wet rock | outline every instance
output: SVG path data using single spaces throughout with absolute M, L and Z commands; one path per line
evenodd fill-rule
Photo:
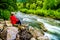
M 44 24 L 40 22 L 41 23 L 37 23 L 39 24 L 41 29 L 45 32 L 48 30 L 44 27 Z
M 31 34 L 32 34 L 34 38 L 37 38 L 39 36 L 43 36 L 42 32 L 41 34 L 41 29 L 40 31 L 36 29 L 34 29 L 34 28 L 30 26 L 29 30 Z
M 28 24 L 33 27 L 38 27 L 36 28 L 41 29 L 45 32 L 48 30 L 45 28 L 43 23 L 39 22 L 33 22 L 35 23 L 31 22 L 33 23 Z
M 22 24 L 24 25 L 18 25 L 18 29 L 21 30 L 27 29 L 28 27 L 29 26 Z
M 49 38 L 44 36 L 41 36 L 36 39 L 40 40 L 49 40 Z
M 10 21 L 5 21 L 6 26 L 11 27 L 12 25 Z

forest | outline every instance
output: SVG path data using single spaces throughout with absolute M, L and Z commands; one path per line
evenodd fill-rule
M 7 19 L 9 19 L 10 13 L 11 11 L 15 11 L 16 13 L 16 11 L 20 11 L 27 14 L 32 14 L 45 17 L 50 17 L 51 18 L 60 20 L 60 0 L 1 0 L 0 3 L 0 18 Z

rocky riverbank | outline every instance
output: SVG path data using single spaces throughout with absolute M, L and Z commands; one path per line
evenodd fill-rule
M 44 31 L 42 29 L 34 28 L 31 26 L 26 25 L 22 24 L 21 26 L 19 25 L 11 26 L 13 25 L 9 22 L 11 21 L 4 21 L 6 22 L 2 21 L 4 22 L 0 22 L 0 30 L 1 28 L 0 33 L 0 38 L 4 39 L 2 40 L 48 40 L 50 39 L 46 36 L 44 36 Z M 43 28 L 45 27 L 41 27 Z M 2 25 L 2 26 L 1 27 L 1 25 Z M 44 30 L 45 30 L 46 29 L 44 29 Z M 7 39 L 7 38 L 8 38 L 9 39 Z M 2 39 L 0 39 L 0 40 L 1 40 Z

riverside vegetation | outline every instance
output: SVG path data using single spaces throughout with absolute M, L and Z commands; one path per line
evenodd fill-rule
M 24 13 L 31 14 L 33 14 L 41 16 L 50 17 L 56 19 L 60 19 L 60 0 L 26 0 L 24 3 L 24 0 L 21 2 L 16 3 L 18 7 L 18 11 L 19 10 Z
M 36 15 L 48 17 L 56 19 L 60 19 L 60 0 L 8 0 L 10 1 L 5 0 L 1 0 L 0 3 L 0 18 L 7 19 L 9 19 L 10 13 L 12 11 L 20 11 L 24 13 L 31 14 L 35 14 Z

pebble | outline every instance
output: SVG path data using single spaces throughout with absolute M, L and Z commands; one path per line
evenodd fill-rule
M 33 36 L 31 39 L 32 40 L 36 40 Z

